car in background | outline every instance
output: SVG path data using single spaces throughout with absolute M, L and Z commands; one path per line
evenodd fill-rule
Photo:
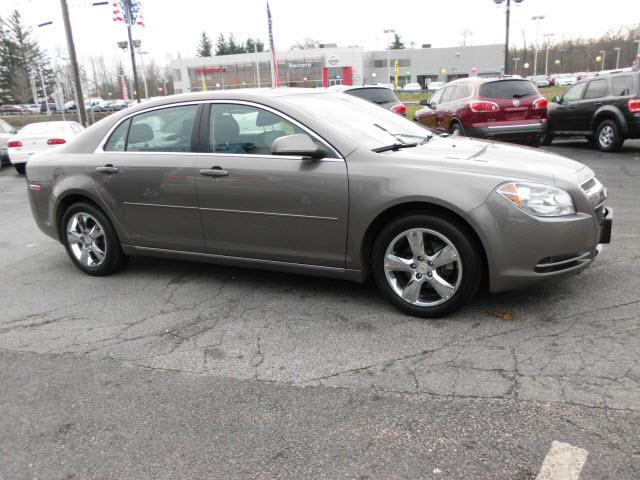
M 558 74 L 550 77 L 551 85 L 556 87 L 561 86 L 567 86 L 575 84 L 577 81 L 577 77 L 572 74 Z
M 446 84 L 446 82 L 432 81 L 427 86 L 426 90 L 430 92 L 434 92 L 436 91 Z
M 26 109 L 21 105 L 3 105 L 1 106 L 0 107 L 0 114 L 22 114 L 27 113 Z
M 9 163 L 9 159 L 8 155 L 7 146 L 9 138 L 13 137 L 17 132 L 15 128 L 5 121 L 0 119 L 0 164 L 3 166 Z
M 533 82 L 536 87 L 541 88 L 550 86 L 550 82 L 548 77 L 545 75 L 537 75 L 535 76 L 527 77 L 527 79 Z
M 612 152 L 619 151 L 626 139 L 640 138 L 640 72 L 635 71 L 595 77 L 579 82 L 571 87 L 560 97 L 555 97 L 553 102 L 549 104 L 547 111 L 547 127 L 541 143 L 549 145 L 556 137 L 585 136 L 587 140 L 596 144 L 601 151 Z
M 38 152 L 48 150 L 67 143 L 84 129 L 79 123 L 71 121 L 52 121 L 50 122 L 38 122 L 29 124 L 25 126 L 16 134 L 9 138 L 7 143 L 9 158 L 14 167 L 19 174 L 24 174 L 27 162 L 32 155 Z
M 412 83 L 408 83 L 404 85 L 401 89 L 402 91 L 415 92 L 419 92 L 423 90 L 421 85 L 419 83 L 413 82 Z
M 122 99 L 117 99 L 110 104 L 110 111 L 119 111 L 124 109 L 129 105 L 128 101 L 126 101 Z
M 468 136 L 486 139 L 511 140 L 535 145 L 545 130 L 547 101 L 530 81 L 523 79 L 485 78 L 471 77 L 450 82 L 440 89 L 429 99 L 420 102 L 424 107 L 416 112 L 414 120 L 437 132 Z
M 40 102 L 40 113 L 46 113 L 47 109 L 47 103 L 48 103 L 48 105 L 49 111 L 53 112 L 57 112 L 58 108 L 55 102 Z
M 99 102 L 98 102 L 92 107 L 93 111 L 98 112 L 107 112 L 111 111 L 110 107 L 114 101 L 112 100 L 103 100 Z
M 407 117 L 407 108 L 405 104 L 401 102 L 393 90 L 385 86 L 377 85 L 353 86 L 338 85 L 326 88 L 330 91 L 340 92 L 366 100 L 376 104 L 386 109 L 403 116 Z
M 40 113 L 40 105 L 38 104 L 27 104 L 23 105 L 23 107 L 26 111 L 26 113 Z
M 27 191 L 36 225 L 46 234 L 62 243 L 71 261 L 83 273 L 96 277 L 112 274 L 125 266 L 128 255 L 145 255 L 314 274 L 362 282 L 371 277 L 388 300 L 408 314 L 433 318 L 451 313 L 470 301 L 484 281 L 495 292 L 577 274 L 594 262 L 604 243 L 610 243 L 612 215 L 605 202 L 607 192 L 589 167 L 558 155 L 500 143 L 440 136 L 389 111 L 353 96 L 319 89 L 278 89 L 209 91 L 173 96 L 134 106 L 121 114 L 108 116 L 81 135 L 83 139 L 36 156 L 27 165 Z M 97 280 L 79 281 L 68 288 L 102 288 Z M 61 268 L 56 264 L 40 263 L 40 269 Z

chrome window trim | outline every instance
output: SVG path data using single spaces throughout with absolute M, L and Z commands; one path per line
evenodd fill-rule
M 226 156 L 249 158 L 270 158 L 299 160 L 305 158 L 301 156 L 296 156 L 253 154 L 245 153 L 232 154 L 211 152 L 150 152 L 128 151 L 105 151 L 104 147 L 113 133 L 121 124 L 129 119 L 139 115 L 162 109 L 182 106 L 212 104 L 233 104 L 249 106 L 263 109 L 281 117 L 297 126 L 311 136 L 329 148 L 329 152 L 333 151 L 337 157 L 332 156 L 315 161 L 344 161 L 344 158 L 338 150 L 329 142 L 303 124 L 286 114 L 266 105 L 260 104 L 255 102 L 240 100 L 213 99 L 209 100 L 188 101 L 161 105 L 132 112 L 118 120 L 109 130 L 105 135 L 96 148 L 93 153 L 98 154 L 102 153 L 113 154 L 129 154 L 174 155 L 178 154 L 191 155 Z

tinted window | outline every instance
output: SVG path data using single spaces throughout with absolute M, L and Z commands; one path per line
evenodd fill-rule
M 393 102 L 398 102 L 398 98 L 396 96 L 393 91 L 387 88 L 363 88 L 361 89 L 352 89 L 345 92 L 346 93 L 372 102 L 377 104 L 381 104 Z
M 595 99 L 605 97 L 607 94 L 607 84 L 606 80 L 602 79 L 603 80 L 595 80 L 590 82 L 586 90 L 584 98 L 587 99 Z
M 585 89 L 586 83 L 580 83 L 573 86 L 568 90 L 565 93 L 562 98 L 563 103 L 569 103 L 577 101 L 582 99 L 582 96 Z
M 480 88 L 480 96 L 486 98 L 504 99 L 521 98 L 538 95 L 538 92 L 536 88 L 531 82 L 524 80 L 502 80 L 483 84 Z
M 627 96 L 632 94 L 635 92 L 635 88 L 633 76 L 629 75 L 624 75 L 626 76 L 612 77 L 612 90 L 613 88 L 612 96 Z
M 253 106 L 229 104 L 215 104 L 211 106 L 210 123 L 210 130 L 209 151 L 219 153 L 255 154 L 264 155 L 270 155 L 273 141 L 282 136 L 305 132 L 294 124 L 273 113 Z
M 114 131 L 109 139 L 105 145 L 103 149 L 106 151 L 124 151 L 125 149 L 126 136 L 129 128 L 130 120 L 126 120 L 119 125 Z
M 126 151 L 173 152 L 191 152 L 191 140 L 198 105 L 188 105 L 157 110 L 135 116 L 132 120 L 127 139 Z

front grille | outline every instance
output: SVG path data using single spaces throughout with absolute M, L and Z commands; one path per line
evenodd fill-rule
M 535 273 L 555 273 L 570 269 L 582 265 L 591 261 L 591 256 L 590 252 L 580 252 L 576 253 L 547 257 L 546 257 L 539 261 L 535 268 Z

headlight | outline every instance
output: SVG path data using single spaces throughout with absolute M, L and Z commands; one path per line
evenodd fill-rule
M 517 207 L 529 213 L 537 216 L 552 217 L 570 215 L 576 213 L 576 210 L 572 198 L 565 190 L 555 187 L 542 184 L 526 183 L 509 183 L 501 186 L 497 189 L 497 193 Z

